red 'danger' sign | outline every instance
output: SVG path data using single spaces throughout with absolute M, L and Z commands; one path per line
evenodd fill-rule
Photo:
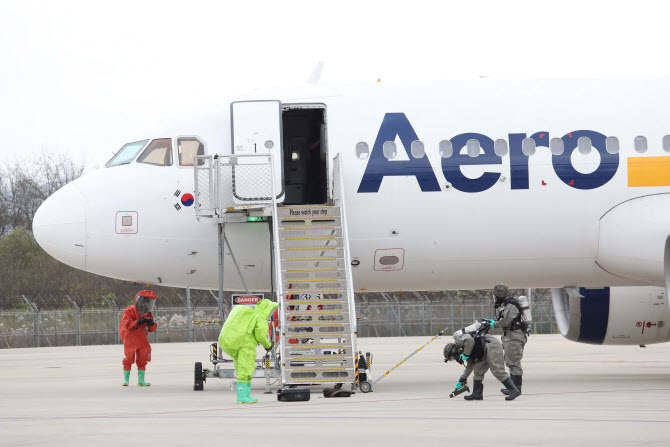
M 262 294 L 232 294 L 233 305 L 244 305 L 253 307 L 265 296 Z

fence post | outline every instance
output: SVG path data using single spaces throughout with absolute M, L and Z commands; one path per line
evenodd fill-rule
M 40 313 L 39 309 L 35 312 L 34 317 L 34 322 L 36 341 L 36 347 L 40 347 L 40 339 L 41 335 L 40 330 Z
M 154 332 L 153 330 L 153 342 L 156 343 L 158 342 L 158 331 L 159 333 L 158 326 Z M 155 320 L 157 320 L 159 316 L 159 309 L 157 304 L 156 302 L 155 309 L 155 313 L 156 315 L 154 316 Z
M 483 318 L 487 316 L 486 314 L 485 316 L 485 308 L 484 303 L 485 297 L 480 293 L 478 293 L 480 300 L 481 309 L 481 313 L 480 318 Z M 490 316 L 493 317 L 493 315 Z M 475 320 L 476 322 L 476 319 Z
M 428 302 L 429 306 L 429 334 L 432 335 L 432 308 L 430 300 L 424 296 L 420 293 L 415 291 L 414 294 L 417 298 L 421 299 L 422 307 L 422 335 L 425 335 L 426 317 L 425 302 Z
M 33 323 L 34 341 L 33 343 L 34 347 L 40 347 L 40 336 L 39 313 L 39 308 L 33 303 L 24 296 L 26 295 L 22 295 L 23 298 L 33 312 Z
M 81 308 L 79 307 L 77 308 L 76 321 L 76 334 L 77 332 L 76 338 L 77 346 L 81 346 L 82 345 L 81 340 Z
M 433 318 L 432 301 L 427 297 L 426 297 L 429 307 L 429 325 L 430 333 L 432 336 L 433 332 Z
M 193 331 L 192 313 L 191 300 L 190 287 L 186 287 L 186 292 L 187 316 L 187 320 L 188 338 L 189 342 L 194 342 Z M 220 319 L 222 319 L 222 315 L 221 313 Z
M 109 299 L 107 297 L 103 296 L 103 298 L 113 310 L 114 311 L 115 319 L 115 326 L 114 331 L 116 331 L 116 343 L 118 344 L 122 344 L 122 342 L 120 338 L 119 328 L 120 324 L 119 317 L 119 311 L 120 309 L 118 305 L 115 300 Z
M 81 346 L 81 327 L 80 323 L 81 313 L 81 307 L 83 307 L 83 300 L 80 300 L 79 303 L 72 300 L 70 296 L 66 294 L 67 299 L 69 300 L 71 304 L 75 307 L 76 311 L 75 329 L 76 333 L 76 346 Z
M 399 336 L 400 336 L 402 332 L 401 315 L 400 303 L 399 300 L 398 301 L 396 297 L 397 305 L 397 314 L 398 328 L 398 332 Z

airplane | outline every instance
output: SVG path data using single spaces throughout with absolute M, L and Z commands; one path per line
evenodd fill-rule
M 670 341 L 670 310 L 666 296 L 670 277 L 670 128 L 665 129 L 670 101 L 670 79 L 665 77 L 611 78 L 583 79 L 477 80 L 337 85 L 309 84 L 293 88 L 260 90 L 234 98 L 204 118 L 126 143 L 106 165 L 64 186 L 44 202 L 35 215 L 33 227 L 37 242 L 52 256 L 70 266 L 105 276 L 144 283 L 215 290 L 219 283 L 219 226 L 200 214 L 205 197 L 198 179 L 218 156 L 271 155 L 272 181 L 278 207 L 331 205 L 336 167 L 340 166 L 353 286 L 358 291 L 487 289 L 502 281 L 512 287 L 551 288 L 560 332 L 570 340 L 587 343 L 642 345 Z M 221 279 L 226 290 L 270 291 L 272 284 L 272 228 L 263 212 L 251 207 L 245 213 L 243 200 L 232 204 L 238 218 L 226 222 L 225 270 Z M 234 255 L 244 283 L 228 261 Z

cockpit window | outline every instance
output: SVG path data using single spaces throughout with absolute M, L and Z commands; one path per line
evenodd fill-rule
M 154 139 L 138 158 L 137 162 L 161 166 L 172 166 L 172 141 L 170 138 Z
M 180 166 L 194 166 L 195 155 L 204 155 L 204 145 L 201 141 L 194 137 L 184 137 L 182 138 L 178 138 L 178 146 L 179 162 Z M 200 165 L 205 162 L 201 159 L 199 162 Z
M 105 166 L 108 167 L 124 164 L 127 164 L 133 161 L 139 152 L 146 144 L 150 140 L 144 140 L 126 144 L 113 156 Z

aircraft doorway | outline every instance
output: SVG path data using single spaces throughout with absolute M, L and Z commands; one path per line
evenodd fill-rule
M 326 204 L 328 200 L 328 162 L 326 136 L 325 107 L 320 105 L 312 106 L 284 106 L 282 115 L 285 195 L 284 204 L 289 205 L 314 204 Z

